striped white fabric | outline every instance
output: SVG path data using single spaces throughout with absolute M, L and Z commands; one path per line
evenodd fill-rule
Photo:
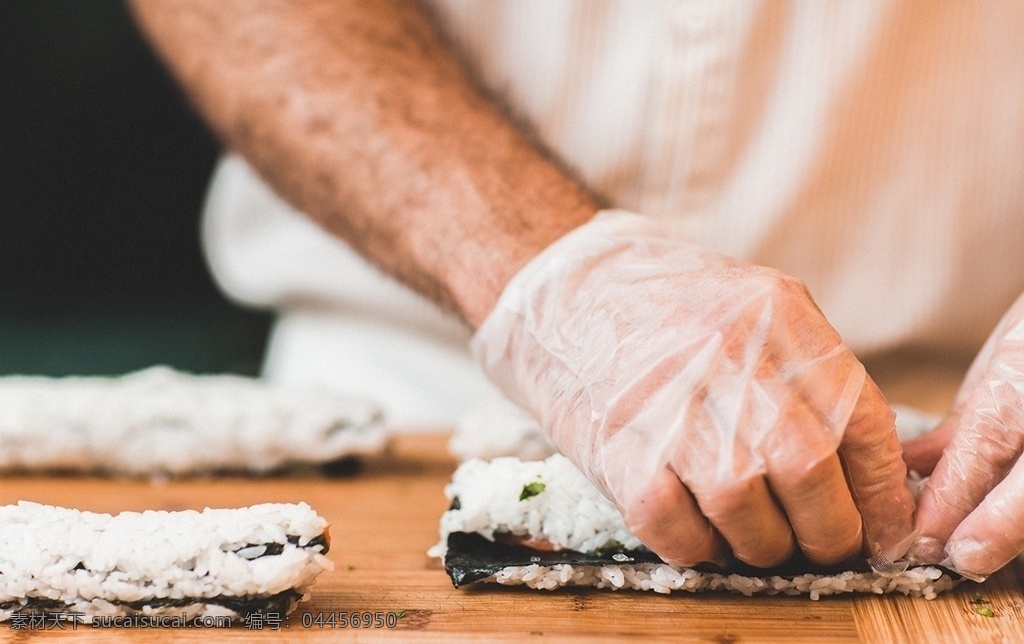
M 907 345 L 942 351 L 975 351 L 1013 299 L 1024 289 L 1024 3 L 1015 0 L 975 2 L 857 1 L 756 2 L 752 0 L 434 0 L 440 21 L 485 84 L 505 100 L 582 179 L 616 206 L 677 222 L 696 242 L 736 257 L 779 268 L 805 280 L 822 309 L 855 351 L 865 354 Z M 272 345 L 268 369 L 282 379 L 326 378 L 344 385 L 360 381 L 324 364 L 331 352 L 310 348 L 361 343 L 349 333 L 345 341 L 330 340 L 331 319 L 350 331 L 359 324 L 400 329 L 404 340 L 460 346 L 466 329 L 362 263 L 347 246 L 323 236 L 266 191 L 242 163 L 233 160 L 214 184 L 207 215 L 206 238 L 212 265 L 228 291 L 256 304 L 290 308 Z M 457 393 L 434 411 L 409 409 L 398 416 L 409 421 L 446 422 L 467 398 Z M 474 398 L 476 374 L 468 362 L 449 363 L 458 390 Z M 420 377 L 423 365 L 395 368 Z M 388 387 L 376 382 L 374 394 L 387 399 Z

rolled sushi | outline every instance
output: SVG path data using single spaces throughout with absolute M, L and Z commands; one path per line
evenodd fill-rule
M 807 595 L 811 598 L 849 592 L 894 593 L 930 598 L 953 588 L 960 577 L 936 566 L 919 566 L 896 572 L 875 572 L 865 563 L 847 568 L 818 566 L 799 556 L 774 569 L 760 569 L 736 561 L 725 567 L 676 567 L 664 562 L 629 531 L 619 511 L 565 456 L 554 455 L 542 461 L 524 461 L 513 457 L 467 461 L 458 468 L 446 490 L 452 508 L 441 516 L 441 541 L 429 553 L 441 559 L 455 587 L 476 582 L 526 586 L 547 591 L 566 586 L 592 586 L 611 590 L 628 589 L 669 593 L 676 591 L 727 591 L 746 595 L 767 594 Z
M 136 475 L 162 474 L 181 475 L 215 471 L 265 472 L 297 464 L 320 464 L 375 453 L 384 449 L 387 439 L 380 410 L 375 404 L 330 390 L 276 386 L 257 379 L 231 375 L 194 375 L 162 367 L 154 367 L 119 377 L 68 377 L 12 376 L 0 378 L 0 471 L 47 471 L 102 472 Z
M 305 599 L 318 574 L 334 567 L 325 555 L 329 547 L 328 523 L 306 504 L 262 504 L 245 508 L 171 512 L 164 511 L 126 512 L 113 516 L 21 501 L 16 505 L 0 506 L 0 622 L 19 614 L 62 613 L 67 618 L 91 623 L 97 616 L 151 615 L 246 617 L 253 614 L 276 613 L 283 618 Z

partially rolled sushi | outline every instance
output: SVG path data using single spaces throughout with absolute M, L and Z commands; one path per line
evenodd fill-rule
M 850 567 L 820 567 L 799 556 L 775 569 L 759 569 L 735 561 L 725 569 L 711 567 L 683 568 L 666 564 L 629 531 L 616 507 L 565 457 L 556 454 L 543 461 L 524 461 L 511 457 L 468 461 L 458 468 L 446 490 L 452 506 L 441 518 L 441 541 L 429 553 L 441 559 L 455 587 L 479 581 L 551 590 L 565 586 L 592 586 L 614 590 L 631 589 L 670 593 L 674 591 L 726 591 L 746 594 L 806 594 L 811 598 L 848 592 L 895 593 L 932 598 L 954 587 L 960 577 L 936 566 L 922 566 L 891 573 L 873 571 L 864 561 Z
M 326 389 L 282 387 L 256 379 L 230 375 L 194 375 L 162 367 L 155 367 L 118 377 L 68 377 L 12 376 L 0 378 L 0 471 L 47 471 L 100 472 L 136 475 L 164 474 L 181 475 L 215 471 L 267 472 L 293 465 L 327 463 L 380 452 L 388 440 L 380 410 L 375 404 Z
M 147 615 L 223 616 L 241 618 L 258 613 L 276 613 L 283 618 L 307 595 L 318 574 L 334 567 L 325 555 L 329 547 L 328 523 L 306 504 L 263 504 L 245 508 L 171 512 L 163 511 L 125 512 L 115 516 L 24 502 L 0 507 L 0 621 L 9 620 L 15 614 L 59 613 L 88 623 L 98 616 Z

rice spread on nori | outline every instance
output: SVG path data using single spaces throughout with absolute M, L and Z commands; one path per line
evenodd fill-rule
M 566 458 L 556 455 L 542 461 L 526 462 L 513 458 L 501 458 L 488 462 L 471 460 L 459 467 L 446 491 L 453 505 L 441 520 L 441 541 L 430 553 L 443 558 L 445 567 L 455 587 L 479 581 L 547 589 L 573 585 L 617 589 L 627 588 L 667 593 L 674 591 L 728 591 L 746 594 L 808 594 L 811 598 L 847 592 L 899 593 L 930 598 L 955 586 L 960 576 L 934 566 L 924 566 L 893 573 L 873 572 L 864 560 L 828 567 L 817 566 L 799 555 L 778 568 L 760 569 L 735 561 L 722 570 L 711 566 L 680 568 L 664 563 L 627 530 L 619 512 Z M 544 482 L 543 493 L 523 497 L 524 487 L 532 482 Z M 542 550 L 529 544 L 543 544 Z
M 240 509 L 173 512 L 124 513 L 114 516 L 22 502 L 15 506 L 0 506 L 0 622 L 17 614 L 62 613 L 88 621 L 96 615 L 167 614 L 195 616 L 216 615 L 242 617 L 255 613 L 288 614 L 305 595 L 319 573 L 334 567 L 324 555 L 330 548 L 326 522 L 305 504 L 265 504 Z
M 137 475 L 188 475 L 211 472 L 236 471 L 263 473 L 323 463 L 328 473 L 343 473 L 352 466 L 346 459 L 382 452 L 390 436 L 378 405 L 327 389 L 278 386 L 259 379 L 224 374 L 194 375 L 163 367 L 154 367 L 117 377 L 82 377 L 0 376 L 0 472 L 42 471 L 106 473 Z

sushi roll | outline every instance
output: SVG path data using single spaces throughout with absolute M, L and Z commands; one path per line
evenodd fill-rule
M 0 472 L 39 471 L 101 472 L 134 475 L 184 475 L 217 471 L 267 472 L 298 464 L 327 463 L 382 451 L 388 438 L 378 406 L 328 390 L 281 388 L 255 379 L 229 375 L 192 375 L 159 366 L 119 377 L 66 377 L 13 376 L 0 378 Z
M 452 507 L 441 517 L 441 541 L 429 553 L 441 559 L 455 587 L 480 581 L 550 590 L 565 586 L 591 586 L 613 590 L 630 589 L 668 593 L 675 591 L 728 591 L 746 595 L 765 594 L 807 595 L 812 599 L 846 592 L 895 593 L 932 598 L 954 587 L 960 577 L 936 566 L 922 566 L 894 572 L 875 572 L 864 562 L 844 568 L 818 566 L 799 556 L 774 569 L 760 569 L 735 561 L 725 568 L 709 567 L 684 568 L 666 564 L 628 530 L 618 510 L 565 456 L 554 455 L 542 461 L 524 461 L 511 457 L 467 461 L 457 469 L 446 491 Z
M 325 555 L 329 547 L 328 523 L 306 504 L 263 504 L 246 508 L 172 512 L 161 511 L 125 512 L 115 516 L 24 502 L 0 507 L 0 622 L 28 614 L 61 613 L 68 619 L 90 623 L 97 617 L 134 615 L 219 616 L 243 619 L 253 614 L 277 613 L 282 618 L 293 610 L 322 571 L 334 568 Z

